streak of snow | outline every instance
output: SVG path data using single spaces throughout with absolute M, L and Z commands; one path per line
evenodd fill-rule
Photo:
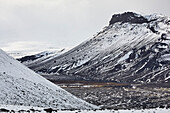
M 129 58 L 129 55 L 133 52 L 131 51 L 130 51 L 118 60 L 118 63 L 125 60 Z

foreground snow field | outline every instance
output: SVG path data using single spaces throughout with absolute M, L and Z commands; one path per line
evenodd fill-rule
M 0 49 L 0 104 L 5 105 L 15 105 L 43 107 L 49 107 L 57 109 L 95 109 L 99 108 L 82 100 L 74 96 L 56 85 L 47 80 L 41 76 L 32 71 L 22 64 L 20 63 Z
M 6 112 L 25 113 L 29 112 L 30 113 L 48 113 L 46 112 L 51 113 L 170 113 L 170 109 L 163 109 L 159 108 L 153 109 L 137 110 L 132 109 L 134 110 L 70 110 L 72 111 L 68 110 L 54 110 L 53 108 L 53 110 L 49 108 L 34 107 L 28 106 L 21 106 L 5 105 L 0 105 L 0 111 L 1 113 L 4 112 L 4 113 Z

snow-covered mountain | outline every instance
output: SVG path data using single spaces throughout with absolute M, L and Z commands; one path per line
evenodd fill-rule
M 4 51 L 0 50 L 0 100 L 0 104 L 3 105 L 18 105 L 27 106 L 46 107 L 50 107 L 58 109 L 93 109 L 97 108 L 97 107 L 77 98 L 71 94 L 52 83 L 41 76 L 32 71 L 22 64 L 6 54 Z
M 85 80 L 108 81 L 112 81 L 130 83 L 155 83 L 170 82 L 170 18 L 165 16 L 156 14 L 150 15 L 142 15 L 131 12 L 125 12 L 127 13 L 117 14 L 113 15 L 108 25 L 104 29 L 91 39 L 82 43 L 76 47 L 65 53 L 61 55 L 52 58 L 43 62 L 38 62 L 27 65 L 30 68 L 43 75 L 54 75 L 52 76 L 46 76 L 52 79 L 72 79 Z

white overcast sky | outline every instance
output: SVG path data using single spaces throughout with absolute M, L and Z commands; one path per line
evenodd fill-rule
M 150 14 L 154 13 L 163 14 L 170 17 L 170 0 L 0 0 L 0 47 L 6 51 L 20 50 L 27 49 L 31 49 L 29 48 L 35 49 L 39 48 L 44 49 L 49 47 L 62 48 L 68 47 L 69 48 L 73 47 L 90 38 L 108 24 L 111 17 L 114 13 L 129 11 L 134 11 L 138 13 L 145 14 Z

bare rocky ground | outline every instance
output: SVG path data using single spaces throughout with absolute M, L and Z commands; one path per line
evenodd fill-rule
M 61 84 L 61 83 L 57 85 L 59 85 L 63 88 L 69 92 L 86 101 L 93 104 L 100 106 L 104 109 L 141 109 L 160 108 L 170 108 L 170 89 L 169 84 L 161 85 L 161 87 L 158 86 L 160 85 L 153 85 L 155 84 L 149 85 L 123 85 L 125 86 L 119 85 L 112 85 L 114 84 L 109 85 L 106 83 L 108 85 L 105 85 L 97 83 L 97 85 L 88 84 L 76 83 L 71 85 L 65 84 Z

